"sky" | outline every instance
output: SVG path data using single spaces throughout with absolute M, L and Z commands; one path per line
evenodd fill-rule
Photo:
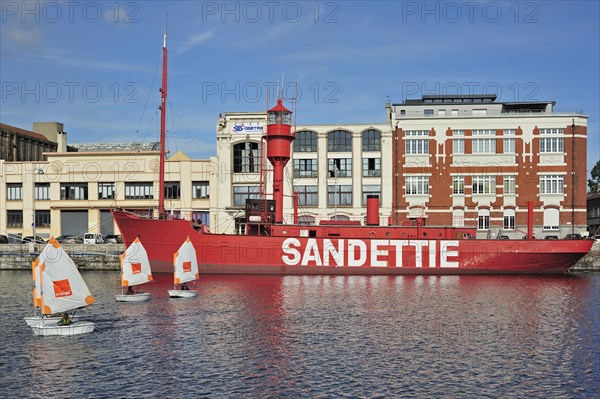
M 168 145 L 170 153 L 180 150 L 195 158 L 206 158 L 216 153 L 216 124 L 219 113 L 238 111 L 264 111 L 280 87 L 288 99 L 296 98 L 295 115 L 298 124 L 385 123 L 385 101 L 397 103 L 426 94 L 497 94 L 499 101 L 556 101 L 555 112 L 582 112 L 588 116 L 588 172 L 600 157 L 600 2 L 594 1 L 279 1 L 4 1 L 0 1 L 0 122 L 30 130 L 34 121 L 57 121 L 64 124 L 69 143 L 159 141 L 160 65 L 164 30 L 167 26 L 169 61 Z

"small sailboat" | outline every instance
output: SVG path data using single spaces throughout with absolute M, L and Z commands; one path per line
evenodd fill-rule
M 34 308 L 38 307 L 42 310 L 40 315 L 35 314 L 31 317 L 25 317 L 26 321 L 36 335 L 61 335 L 68 336 L 89 333 L 93 331 L 95 326 L 93 322 L 74 320 L 67 316 L 68 312 L 91 305 L 95 300 L 73 261 L 54 238 L 51 238 L 38 258 L 33 263 L 32 268 L 34 284 Z M 57 313 L 65 313 L 65 320 L 69 320 L 69 324 L 59 324 L 61 318 L 49 316 Z
M 195 249 L 188 236 L 186 240 L 174 255 L 174 285 L 173 290 L 168 290 L 169 296 L 173 298 L 179 298 L 196 297 L 196 291 L 189 290 L 187 287 L 188 282 L 196 281 L 199 277 L 196 253 Z M 177 289 L 177 284 L 181 284 L 180 289 Z
M 150 297 L 150 293 L 140 292 L 134 293 L 132 287 L 138 285 L 153 281 L 149 260 L 146 251 L 138 237 L 132 243 L 120 257 L 121 271 L 121 278 L 122 294 L 115 295 L 116 301 L 123 302 L 139 302 L 148 300 Z M 127 286 L 127 293 L 125 290 Z

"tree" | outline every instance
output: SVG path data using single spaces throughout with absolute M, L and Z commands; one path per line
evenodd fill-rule
M 600 160 L 598 160 L 592 169 L 591 172 L 591 179 L 588 179 L 588 184 L 590 194 L 591 193 L 596 192 L 600 187 Z

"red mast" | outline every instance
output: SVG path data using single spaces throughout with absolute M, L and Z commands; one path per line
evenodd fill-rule
M 159 202 L 158 206 L 159 210 L 159 218 L 165 218 L 164 197 L 165 174 L 166 142 L 166 110 L 167 88 L 167 58 L 166 35 L 166 30 L 164 31 L 163 46 L 163 55 L 162 76 L 161 99 L 160 112 L 161 110 L 160 141 L 159 184 Z
M 283 187 L 283 174 L 284 168 L 290 158 L 290 146 L 295 137 L 291 131 L 291 112 L 282 105 L 282 98 L 277 100 L 277 105 L 268 111 L 267 132 L 266 136 L 267 146 L 267 157 L 273 166 L 273 198 L 276 204 L 276 208 L 275 223 L 283 223 L 283 200 L 284 196 Z

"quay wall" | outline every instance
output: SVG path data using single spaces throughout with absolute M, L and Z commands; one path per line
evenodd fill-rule
M 124 244 L 98 244 L 94 245 L 76 244 L 63 244 L 62 246 L 72 258 L 80 270 L 120 270 L 119 257 L 125 249 Z M 28 244 L 0 244 L 0 270 L 19 270 L 31 269 L 31 264 L 43 249 L 44 244 L 36 244 L 34 249 Z M 575 265 L 573 271 L 600 271 L 600 243 L 595 243 L 590 252 Z

